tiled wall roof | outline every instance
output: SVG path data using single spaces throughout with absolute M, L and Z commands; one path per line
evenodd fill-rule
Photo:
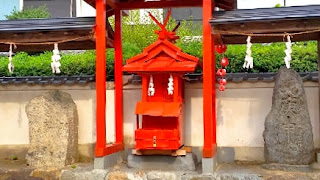
M 26 84 L 55 85 L 77 85 L 75 84 L 84 85 L 95 81 L 95 75 L 86 75 L 84 76 L 55 76 L 43 77 L 39 76 L 17 77 L 0 77 L 0 85 L 15 84 Z M 228 82 L 245 82 L 243 81 L 251 82 L 255 82 L 259 81 L 264 82 L 270 82 L 274 81 L 276 73 L 228 73 L 225 77 Z M 318 82 L 318 72 L 312 72 L 308 73 L 299 73 L 303 81 L 309 81 Z M 191 82 L 202 81 L 202 74 L 186 74 L 186 80 Z M 129 81 L 132 83 L 141 83 L 141 78 L 135 74 Z M 107 77 L 108 81 L 113 81 L 113 76 Z M 217 77 L 217 82 L 219 81 L 220 77 Z

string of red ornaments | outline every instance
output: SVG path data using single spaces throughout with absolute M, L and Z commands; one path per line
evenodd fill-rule
M 227 46 L 223 44 L 219 44 L 215 46 L 215 48 L 217 52 L 218 53 L 223 55 L 223 56 L 220 61 L 221 69 L 220 67 L 217 71 L 217 75 L 220 76 L 219 85 L 220 83 L 219 90 L 220 91 L 224 91 L 225 89 L 225 85 L 227 84 L 227 80 L 223 77 L 226 75 L 226 71 L 225 67 L 228 66 L 229 62 L 228 58 L 224 56 L 225 51 L 226 53 L 227 47 Z

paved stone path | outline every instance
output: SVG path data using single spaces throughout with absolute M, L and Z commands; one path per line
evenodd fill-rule
M 146 171 L 135 169 L 131 169 L 127 168 L 126 164 L 121 164 L 107 170 L 94 170 L 92 164 L 76 164 L 72 166 L 68 166 L 62 169 L 56 170 L 36 170 L 26 165 L 25 161 L 0 160 L 0 180 L 35 180 L 48 179 L 53 180 L 57 179 L 66 180 L 263 180 L 261 179 L 270 180 L 320 180 L 320 170 L 314 170 L 311 172 L 295 172 L 273 171 L 263 169 L 260 164 L 246 164 L 242 163 L 226 164 L 219 164 L 215 174 L 202 174 L 198 171 L 165 171 L 155 170 Z

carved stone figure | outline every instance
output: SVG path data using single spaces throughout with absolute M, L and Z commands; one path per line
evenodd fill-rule
M 78 158 L 78 117 L 76 105 L 72 99 L 70 94 L 56 90 L 57 91 L 50 91 L 31 100 L 26 106 L 26 111 L 29 121 L 29 137 L 30 141 L 29 148 L 26 158 L 29 165 L 38 168 L 60 168 L 73 163 L 77 162 Z
M 293 70 L 283 67 L 279 69 L 276 78 L 272 101 L 272 108 L 265 121 L 265 130 L 263 134 L 265 145 L 265 159 L 267 163 L 271 163 L 293 165 L 309 165 L 314 159 L 314 146 L 312 130 L 308 109 L 306 96 L 302 81 L 298 73 Z

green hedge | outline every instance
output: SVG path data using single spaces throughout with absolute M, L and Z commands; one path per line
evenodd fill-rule
M 282 43 L 275 43 L 266 45 L 256 44 L 252 45 L 252 55 L 254 59 L 254 68 L 249 70 L 244 69 L 242 68 L 245 56 L 246 49 L 246 45 L 229 45 L 226 54 L 230 62 L 229 66 L 227 68 L 227 72 L 276 72 L 284 63 L 283 59 L 285 55 L 284 51 L 286 46 Z M 29 55 L 24 52 L 18 52 L 13 58 L 15 69 L 13 74 L 8 73 L 8 57 L 0 57 L 0 76 L 49 76 L 53 75 L 50 67 L 52 52 L 47 52 L 37 55 Z M 62 54 L 61 65 L 61 75 L 93 75 L 95 72 L 95 51 L 91 50 L 80 54 Z M 303 42 L 299 43 L 295 43 L 292 47 L 293 51 L 292 55 L 291 68 L 299 72 L 308 72 L 317 71 L 318 64 L 317 46 L 317 42 Z M 202 42 L 192 41 L 194 42 L 182 43 L 179 44 L 183 51 L 202 59 Z M 123 45 L 123 60 L 125 65 L 125 60 L 141 52 L 141 48 L 137 47 L 136 45 L 125 42 Z M 107 71 L 109 75 L 113 75 L 114 57 L 114 50 L 112 49 L 106 52 L 107 60 Z M 221 55 L 216 54 L 216 67 L 219 68 L 219 61 Z

